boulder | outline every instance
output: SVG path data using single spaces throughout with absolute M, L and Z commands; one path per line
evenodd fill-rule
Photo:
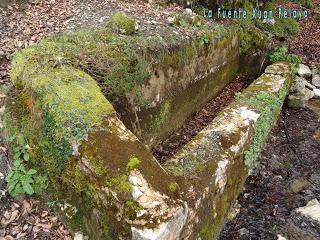
M 307 88 L 306 88 L 301 92 L 297 92 L 293 93 L 288 96 L 288 106 L 294 108 L 304 108 L 306 103 L 307 103 L 308 99 L 309 100 L 315 96 L 315 94 L 314 90 L 311 90 Z
M 293 94 L 292 94 L 288 96 L 288 106 L 292 108 L 304 108 L 306 103 L 306 101 L 303 96 L 303 94 L 297 93 Z
M 307 81 L 305 79 L 305 84 L 306 88 L 310 89 L 311 90 L 315 89 L 316 87 Z
M 299 76 L 300 76 L 307 79 L 308 78 L 312 75 L 312 73 L 310 69 L 307 65 L 301 64 L 300 63 L 298 70 L 298 72 Z
M 301 92 L 303 92 L 305 89 L 305 84 L 306 86 L 305 81 L 306 81 L 305 79 L 298 76 L 296 76 L 294 81 L 290 89 L 290 93 Z
M 309 90 L 311 89 L 306 88 L 303 93 L 304 95 L 305 100 L 307 101 L 314 97 L 315 95 L 314 90 Z
M 312 80 L 312 84 L 317 87 L 320 87 L 320 75 L 318 74 L 314 75 L 313 74 Z

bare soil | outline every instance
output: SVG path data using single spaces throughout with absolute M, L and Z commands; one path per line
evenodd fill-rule
M 249 176 L 245 184 L 244 190 L 240 195 L 237 203 L 241 206 L 239 214 L 231 221 L 226 224 L 221 233 L 219 240 L 256 239 L 277 239 L 278 234 L 289 239 L 320 239 L 320 232 L 318 226 L 312 223 L 292 211 L 296 208 L 305 206 L 307 202 L 315 198 L 320 199 L 320 143 L 315 138 L 316 132 L 320 130 L 320 124 L 319 117 L 316 113 L 309 109 L 294 109 L 284 108 L 281 115 L 278 125 L 271 134 L 263 152 L 258 161 L 260 163 L 251 176 Z M 315 104 L 320 105 L 320 101 Z

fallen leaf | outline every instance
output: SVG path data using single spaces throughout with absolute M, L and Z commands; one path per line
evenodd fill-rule
M 3 218 L 2 217 L 1 224 L 4 226 L 6 226 L 12 222 L 18 217 L 19 212 L 20 211 L 17 210 L 13 211 L 10 217 L 10 219 L 6 220 Z
M 22 204 L 21 215 L 23 216 L 28 213 L 30 213 L 32 208 L 32 204 L 28 201 L 27 200 L 23 200 Z

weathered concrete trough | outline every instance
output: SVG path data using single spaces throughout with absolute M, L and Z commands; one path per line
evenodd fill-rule
M 192 41 L 175 50 L 168 50 L 160 56 L 144 52 L 142 60 L 140 53 L 123 51 L 129 47 L 138 46 L 142 38 L 138 40 L 128 37 L 120 37 L 107 31 L 98 31 L 93 34 L 81 33 L 49 40 L 16 54 L 11 75 L 13 85 L 10 92 L 4 126 L 6 135 L 22 134 L 31 147 L 30 154 L 31 164 L 49 176 L 48 198 L 74 207 L 65 209 L 61 213 L 74 230 L 83 230 L 93 239 L 211 239 L 216 237 L 227 213 L 263 146 L 269 132 L 276 121 L 291 81 L 290 68 L 286 63 L 278 63 L 268 67 L 265 73 L 240 94 L 232 104 L 226 108 L 202 131 L 177 154 L 163 165 L 159 165 L 148 148 L 140 139 L 149 146 L 162 139 L 181 125 L 186 117 L 215 95 L 232 79 L 238 68 L 238 37 L 227 32 L 217 37 L 213 33 L 209 33 L 210 41 L 205 47 Z M 173 68 L 178 52 L 189 59 L 177 69 Z M 113 106 L 123 110 L 123 116 L 128 115 L 125 125 L 119 118 Z M 125 85 L 122 79 L 132 76 L 141 84 Z M 147 101 L 152 110 L 148 110 L 139 100 Z M 133 65 L 134 70 L 124 68 Z M 192 52 L 185 51 L 192 46 Z M 156 64 L 144 65 L 150 61 Z M 112 99 L 113 105 L 105 97 Z M 138 138 L 128 128 L 132 128 Z M 144 120 L 138 128 L 138 122 Z M 138 111 L 127 111 L 131 108 Z M 130 90 L 122 92 L 126 87 Z M 163 60 L 172 57 L 170 61 Z M 132 117 L 136 118 L 135 124 Z

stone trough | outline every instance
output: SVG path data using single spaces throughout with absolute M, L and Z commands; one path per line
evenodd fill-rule
M 33 166 L 48 175 L 50 181 L 45 200 L 55 200 L 69 207 L 60 210 L 61 216 L 74 231 L 85 231 L 91 239 L 212 239 L 216 237 L 230 208 L 235 200 L 271 129 L 276 122 L 291 82 L 290 68 L 287 63 L 278 63 L 267 67 L 266 71 L 246 89 L 203 130 L 171 159 L 161 166 L 153 156 L 149 147 L 164 139 L 183 124 L 184 120 L 217 94 L 234 78 L 239 66 L 239 37 L 233 29 L 217 36 L 212 33 L 209 43 L 204 46 L 188 40 L 161 55 L 153 53 L 144 55 L 144 61 L 153 63 L 145 67 L 148 73 L 140 85 L 129 86 L 127 94 L 109 95 L 104 89 L 113 89 L 101 80 L 104 73 L 96 70 L 101 62 L 118 67 L 114 61 L 117 51 L 127 48 L 121 42 L 136 44 L 135 39 L 118 37 L 108 32 L 99 32 L 93 37 L 84 33 L 45 41 L 37 46 L 24 50 L 15 56 L 11 75 L 12 85 L 9 96 L 4 127 L 6 135 L 22 134 L 30 146 L 30 161 Z M 137 60 L 131 62 L 132 52 L 124 59 L 115 59 L 132 65 Z M 79 43 L 87 44 L 80 49 L 94 47 L 88 52 L 78 51 Z M 108 84 L 118 75 L 108 71 Z M 146 104 L 136 101 L 137 94 Z M 100 58 L 99 63 L 92 62 L 92 58 Z M 102 56 L 101 49 L 109 51 Z M 182 56 L 186 61 L 180 61 Z

